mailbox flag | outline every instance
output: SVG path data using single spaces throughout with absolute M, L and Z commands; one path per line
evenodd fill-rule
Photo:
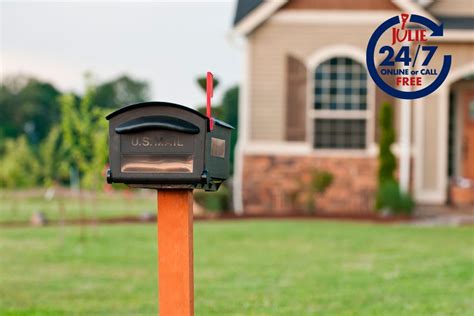
M 206 84 L 207 104 L 207 109 L 206 113 L 208 118 L 209 118 L 209 125 L 211 132 L 213 129 L 214 121 L 212 117 L 211 110 L 211 99 L 213 96 L 213 76 L 211 72 L 207 72 Z

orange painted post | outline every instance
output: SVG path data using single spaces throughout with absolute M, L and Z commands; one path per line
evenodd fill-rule
M 173 190 L 158 190 L 158 213 L 157 218 L 158 240 L 158 262 L 159 314 L 162 316 L 194 316 L 194 310 L 193 249 L 193 205 L 192 190 L 184 189 L 177 189 Z

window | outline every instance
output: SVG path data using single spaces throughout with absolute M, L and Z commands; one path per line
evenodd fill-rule
M 366 144 L 366 122 L 362 119 L 315 119 L 315 133 L 318 137 L 315 137 L 314 146 L 316 148 L 345 148 L 364 149 Z
M 312 114 L 314 128 L 313 147 L 320 149 L 366 149 L 368 108 L 367 101 L 367 73 L 363 65 L 349 58 L 339 57 L 332 58 L 318 65 L 314 74 L 314 100 Z

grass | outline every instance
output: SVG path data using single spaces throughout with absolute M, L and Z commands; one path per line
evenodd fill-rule
M 240 221 L 236 222 L 199 222 L 195 224 L 195 297 L 196 315 L 395 315 L 474 315 L 474 267 L 473 232 L 472 228 L 430 228 L 308 221 Z M 156 231 L 153 225 L 92 226 L 87 228 L 85 239 L 81 241 L 79 227 L 70 226 L 65 228 L 10 228 L 0 230 L 0 315 L 157 315 L 156 254 Z
M 29 221 L 33 213 L 38 212 L 42 212 L 48 220 L 55 220 L 64 219 L 68 220 L 75 219 L 111 218 L 125 216 L 137 216 L 146 212 L 156 213 L 156 195 L 149 191 L 118 191 L 109 194 L 103 193 L 95 193 L 87 192 L 82 196 L 75 194 L 64 193 L 58 194 L 52 199 L 45 198 L 44 190 L 37 189 L 30 191 L 0 191 L 0 223 L 5 222 L 22 222 Z

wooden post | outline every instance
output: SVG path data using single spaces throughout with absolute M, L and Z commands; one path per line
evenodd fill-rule
M 193 201 L 192 190 L 158 190 L 158 213 L 157 218 L 158 240 L 158 260 L 159 314 L 162 316 L 194 316 L 194 310 L 193 249 Z

